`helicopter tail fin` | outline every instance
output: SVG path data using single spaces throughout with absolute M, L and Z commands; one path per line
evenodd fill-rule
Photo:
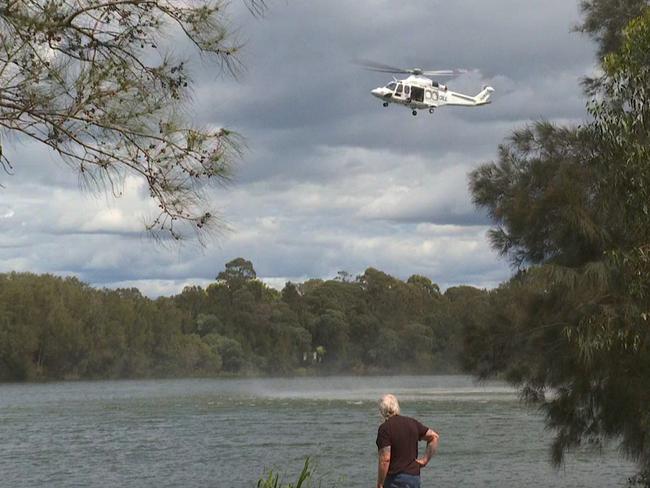
M 481 105 L 490 103 L 490 97 L 494 90 L 495 89 L 490 86 L 486 86 L 485 88 L 474 97 L 477 105 Z

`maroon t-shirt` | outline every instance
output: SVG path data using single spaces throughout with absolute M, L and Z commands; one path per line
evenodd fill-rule
M 388 475 L 403 473 L 414 475 L 420 475 L 420 465 L 414 461 L 418 458 L 418 443 L 424 436 L 429 429 L 414 418 L 398 415 L 391 417 L 387 420 L 379 427 L 376 442 L 378 450 L 391 445 L 391 454 Z

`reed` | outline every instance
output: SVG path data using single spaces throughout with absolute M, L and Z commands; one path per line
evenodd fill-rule
M 302 470 L 295 484 L 293 483 L 282 484 L 279 473 L 270 470 L 267 476 L 259 479 L 257 483 L 257 488 L 306 488 L 310 487 L 314 472 L 313 467 L 313 463 L 309 456 L 305 460 Z

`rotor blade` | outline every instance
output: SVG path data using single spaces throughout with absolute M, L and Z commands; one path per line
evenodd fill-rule
M 426 76 L 455 76 L 469 72 L 465 69 L 454 69 L 452 70 L 433 70 L 423 71 L 422 74 Z
M 355 64 L 362 66 L 366 69 L 371 71 L 389 73 L 411 73 L 412 70 L 401 68 L 395 67 L 388 65 L 367 60 L 354 60 Z
M 383 69 L 366 67 L 365 69 L 368 71 L 397 74 L 403 74 L 412 73 L 412 70 L 393 69 Z
M 364 67 L 366 69 L 371 71 L 387 73 L 394 73 L 415 74 L 427 76 L 457 76 L 469 72 L 469 70 L 463 69 L 439 70 L 422 70 L 418 68 L 400 68 L 373 61 L 362 59 L 353 61 L 354 63 Z

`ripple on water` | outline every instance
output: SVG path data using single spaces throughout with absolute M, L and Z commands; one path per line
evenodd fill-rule
M 0 436 L 3 442 L 3 454 L 0 458 L 1 485 L 10 487 L 55 486 L 203 487 L 250 488 L 266 468 L 275 467 L 293 476 L 300 470 L 307 454 L 315 457 L 326 480 L 342 480 L 338 485 L 352 488 L 369 486 L 374 481 L 376 457 L 374 442 L 379 420 L 375 402 L 382 393 L 393 392 L 400 397 L 404 414 L 418 417 L 441 434 L 440 454 L 423 473 L 424 486 L 444 487 L 469 486 L 509 488 L 527 485 L 552 488 L 587 486 L 601 488 L 619 485 L 634 468 L 618 459 L 611 450 L 598 459 L 583 451 L 569 458 L 566 468 L 556 473 L 547 463 L 549 435 L 539 414 L 518 404 L 514 390 L 501 383 L 476 384 L 468 377 L 436 376 L 429 377 L 323 378 L 314 379 L 182 380 L 66 383 L 39 385 L 0 385 Z

